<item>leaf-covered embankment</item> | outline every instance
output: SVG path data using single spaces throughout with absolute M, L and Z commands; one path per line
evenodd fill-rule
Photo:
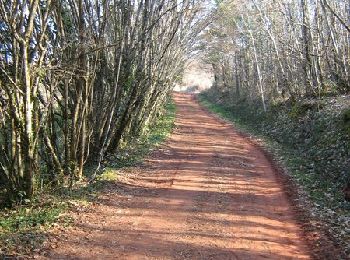
M 322 220 L 327 226 L 328 230 L 344 248 L 345 253 L 350 254 L 349 238 L 350 230 L 350 219 L 349 215 L 350 203 L 344 199 L 344 189 L 350 180 L 350 146 L 349 123 L 347 117 L 350 107 L 350 96 L 301 101 L 294 104 L 285 104 L 277 106 L 271 106 L 266 113 L 258 106 L 244 101 L 239 102 L 230 100 L 224 96 L 219 96 L 210 90 L 200 95 L 200 102 L 210 110 L 235 123 L 237 127 L 262 139 L 265 145 L 288 171 L 297 184 L 307 193 L 314 206 L 311 210 L 312 215 Z

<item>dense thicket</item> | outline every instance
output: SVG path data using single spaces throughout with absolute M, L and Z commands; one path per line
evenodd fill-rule
M 156 118 L 183 66 L 185 54 L 193 37 L 200 26 L 194 15 L 201 10 L 199 1 L 144 0 L 140 1 L 128 0 L 32 0 L 14 1 L 0 0 L 0 95 L 0 185 L 4 187 L 10 200 L 32 196 L 38 183 L 47 183 L 51 185 L 61 185 L 81 178 L 85 162 L 94 162 L 99 164 L 107 152 L 115 152 L 123 139 L 141 134 Z
M 329 1 L 325 0 L 238 0 L 230 0 L 228 1 L 217 1 L 217 11 L 215 20 L 204 36 L 204 40 L 211 43 L 205 45 L 206 55 L 207 60 L 213 64 L 216 77 L 216 88 L 218 92 L 228 94 L 237 99 L 259 100 L 264 109 L 273 102 L 283 101 L 287 99 L 296 100 L 305 96 L 311 97 L 348 92 L 350 87 L 350 1 L 346 0 Z

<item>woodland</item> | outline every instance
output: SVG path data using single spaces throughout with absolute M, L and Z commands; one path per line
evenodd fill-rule
M 255 0 L 241 1 L 218 1 L 214 20 L 200 37 L 201 49 L 204 53 L 203 59 L 208 63 L 212 64 L 215 78 L 212 88 L 201 94 L 202 103 L 210 109 L 238 125 L 242 127 L 242 131 L 251 133 L 265 141 L 267 147 L 286 168 L 314 203 L 312 214 L 321 217 L 330 232 L 344 242 L 349 235 L 350 165 L 350 59 L 350 2 L 346 0 L 277 0 L 273 1 Z M 342 245 L 349 252 L 348 242 Z
M 171 96 L 175 85 L 180 85 L 189 60 L 195 59 L 210 66 L 214 79 L 213 85 L 198 95 L 201 104 L 231 121 L 243 130 L 265 140 L 276 159 L 291 173 L 294 182 L 304 190 L 307 198 L 314 203 L 310 214 L 320 217 L 344 252 L 349 255 L 350 207 L 350 0 L 342 0 L 92 0 L 0 0 L 0 203 L 5 212 L 15 210 L 10 214 L 0 215 L 0 232 L 10 226 L 7 233 L 18 232 L 23 213 L 28 218 L 26 207 L 32 207 L 39 200 L 46 201 L 47 195 L 75 189 L 83 183 L 87 189 L 113 166 L 122 167 L 132 160 L 132 155 L 122 152 L 143 138 L 151 138 L 159 124 L 168 120 L 164 136 L 173 130 L 174 109 Z M 40 221 L 55 222 L 57 218 L 45 213 Z M 13 213 L 21 216 L 12 223 L 11 217 Z
M 234 92 L 234 97 L 246 96 L 250 99 L 260 99 L 261 106 L 266 111 L 268 105 L 279 100 L 296 100 L 303 97 L 321 97 L 327 95 L 349 93 L 349 37 L 350 29 L 348 25 L 349 21 L 349 1 L 329 1 L 325 0 L 301 1 L 284 0 L 268 1 L 250 0 L 252 1 L 235 1 L 219 4 L 215 21 L 210 28 L 209 33 L 203 35 L 203 46 L 207 52 L 207 58 L 213 65 L 215 71 L 216 79 L 223 92 L 227 91 Z M 206 41 L 211 43 L 206 45 Z
M 2 198 L 9 204 L 31 198 L 40 187 L 47 186 L 58 187 L 64 185 L 72 186 L 75 182 L 82 179 L 85 165 L 92 164 L 97 165 L 91 178 L 98 173 L 106 153 L 115 153 L 128 139 L 143 135 L 162 112 L 162 108 L 181 72 L 184 60 L 192 41 L 202 25 L 200 20 L 194 18 L 200 10 L 200 5 L 195 1 L 118 1 L 114 0 L 92 1 L 51 1 L 31 0 L 29 1 L 1 1 L 0 8 L 0 67 L 1 71 L 0 78 L 1 103 L 0 114 L 0 182 Z
M 257 117 L 273 124 L 266 129 L 275 140 L 283 142 L 278 134 L 284 131 L 289 145 L 296 147 L 303 145 L 311 148 L 322 143 L 322 149 L 329 151 L 323 158 L 315 156 L 314 161 L 334 161 L 329 174 L 324 166 L 317 170 L 322 175 L 328 175 L 327 179 L 339 184 L 338 190 L 343 190 L 345 199 L 350 200 L 350 155 L 349 145 L 350 123 L 349 119 L 350 65 L 350 26 L 350 2 L 321 0 L 303 1 L 286 0 L 266 1 L 249 0 L 241 1 L 218 2 L 214 20 L 200 37 L 199 45 L 204 54 L 204 59 L 213 66 L 215 82 L 205 95 L 212 102 L 223 105 L 230 110 L 242 114 L 258 125 Z M 332 154 L 332 150 L 340 153 Z M 294 128 L 297 135 L 290 129 Z

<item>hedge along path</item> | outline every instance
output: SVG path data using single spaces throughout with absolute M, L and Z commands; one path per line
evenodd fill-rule
M 87 211 L 76 213 L 74 226 L 56 237 L 57 242 L 40 257 L 71 259 L 252 259 L 310 259 L 310 251 L 306 244 L 301 227 L 297 224 L 295 212 L 283 189 L 276 172 L 261 150 L 240 134 L 229 124 L 214 117 L 200 107 L 192 96 L 188 94 L 175 93 L 174 98 L 177 105 L 176 128 L 165 145 L 150 156 L 142 166 L 127 170 L 118 182 L 109 186 L 96 204 Z

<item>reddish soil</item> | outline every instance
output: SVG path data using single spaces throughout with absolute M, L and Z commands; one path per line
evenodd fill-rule
M 200 107 L 191 95 L 178 93 L 174 95 L 178 107 L 175 130 L 165 145 L 150 156 L 142 166 L 124 171 L 118 183 L 108 186 L 96 204 L 87 211 L 74 213 L 75 225 L 60 234 L 51 249 L 45 253 L 47 258 L 60 259 L 242 259 L 310 259 L 310 251 L 306 244 L 302 229 L 297 223 L 297 215 L 284 189 L 277 172 L 263 152 L 245 137 L 240 134 L 229 124 L 214 117 Z

